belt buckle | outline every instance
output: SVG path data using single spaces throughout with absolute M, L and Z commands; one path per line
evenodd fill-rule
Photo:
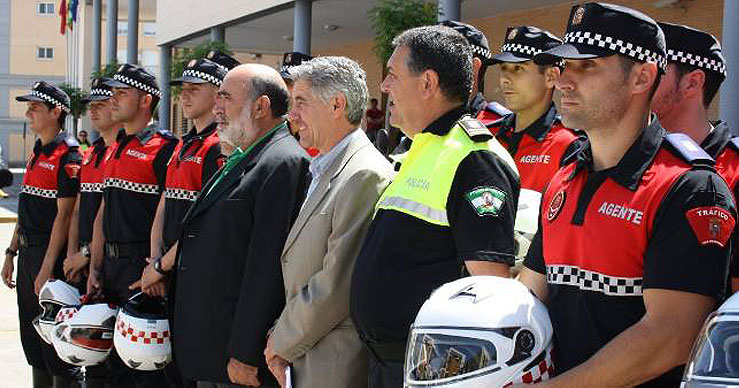
M 18 239 L 19 245 L 22 247 L 28 247 L 28 240 L 26 235 L 24 234 L 19 234 Z
M 111 243 L 106 243 L 106 245 L 107 255 L 111 258 L 116 259 L 119 257 L 118 246 L 117 244 Z

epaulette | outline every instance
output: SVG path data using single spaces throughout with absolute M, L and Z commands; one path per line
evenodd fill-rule
M 484 109 L 491 112 L 495 113 L 501 116 L 504 116 L 514 112 L 511 111 L 501 104 L 495 101 L 491 101 L 486 105 Z
M 729 144 L 735 151 L 739 152 L 739 137 L 734 137 L 730 139 Z
M 467 134 L 474 142 L 485 142 L 493 138 L 493 136 L 488 129 L 483 123 L 476 119 L 472 118 L 468 116 L 466 116 L 457 121 L 462 128 Z
M 682 133 L 670 133 L 665 136 L 665 142 L 674 153 L 693 166 L 715 166 L 715 160 L 709 155 L 696 143 L 688 136 Z
M 79 148 L 79 144 L 77 140 L 74 137 L 70 136 L 69 136 L 64 139 L 64 140 L 66 144 L 69 148 L 73 148 L 75 147 Z
M 157 132 L 159 135 L 167 139 L 176 139 L 176 137 L 171 131 L 163 129 L 159 129 Z

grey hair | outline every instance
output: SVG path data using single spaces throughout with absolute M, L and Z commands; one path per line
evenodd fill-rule
M 290 75 L 293 82 L 303 80 L 309 84 L 313 93 L 324 103 L 328 104 L 331 98 L 340 93 L 344 94 L 346 101 L 346 117 L 351 124 L 360 125 L 368 99 L 368 88 L 366 82 L 366 73 L 357 62 L 345 57 L 333 56 L 317 57 L 298 66 L 290 69 Z

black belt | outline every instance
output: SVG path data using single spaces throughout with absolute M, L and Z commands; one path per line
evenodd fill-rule
M 362 340 L 368 349 L 370 354 L 377 362 L 382 363 L 385 361 L 389 361 L 404 362 L 406 347 L 406 342 L 398 341 L 380 341 L 363 338 Z
M 49 244 L 50 238 L 50 234 L 32 234 L 20 233 L 18 236 L 18 243 L 20 247 L 24 248 L 36 246 L 45 246 Z
M 122 258 L 143 259 L 149 256 L 150 247 L 148 243 L 114 243 L 106 242 L 104 248 L 106 257 L 114 259 Z

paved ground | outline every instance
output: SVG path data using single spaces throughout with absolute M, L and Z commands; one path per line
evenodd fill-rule
M 11 290 L 0 283 L 0 388 L 31 388 L 31 370 L 25 360 L 22 350 L 19 337 L 19 326 L 17 314 L 16 295 L 15 290 Z M 0 200 L 0 252 L 8 246 L 16 224 L 12 221 L 17 211 L 18 194 L 22 177 L 20 170 L 14 176 L 14 185 L 4 189 L 11 196 Z

